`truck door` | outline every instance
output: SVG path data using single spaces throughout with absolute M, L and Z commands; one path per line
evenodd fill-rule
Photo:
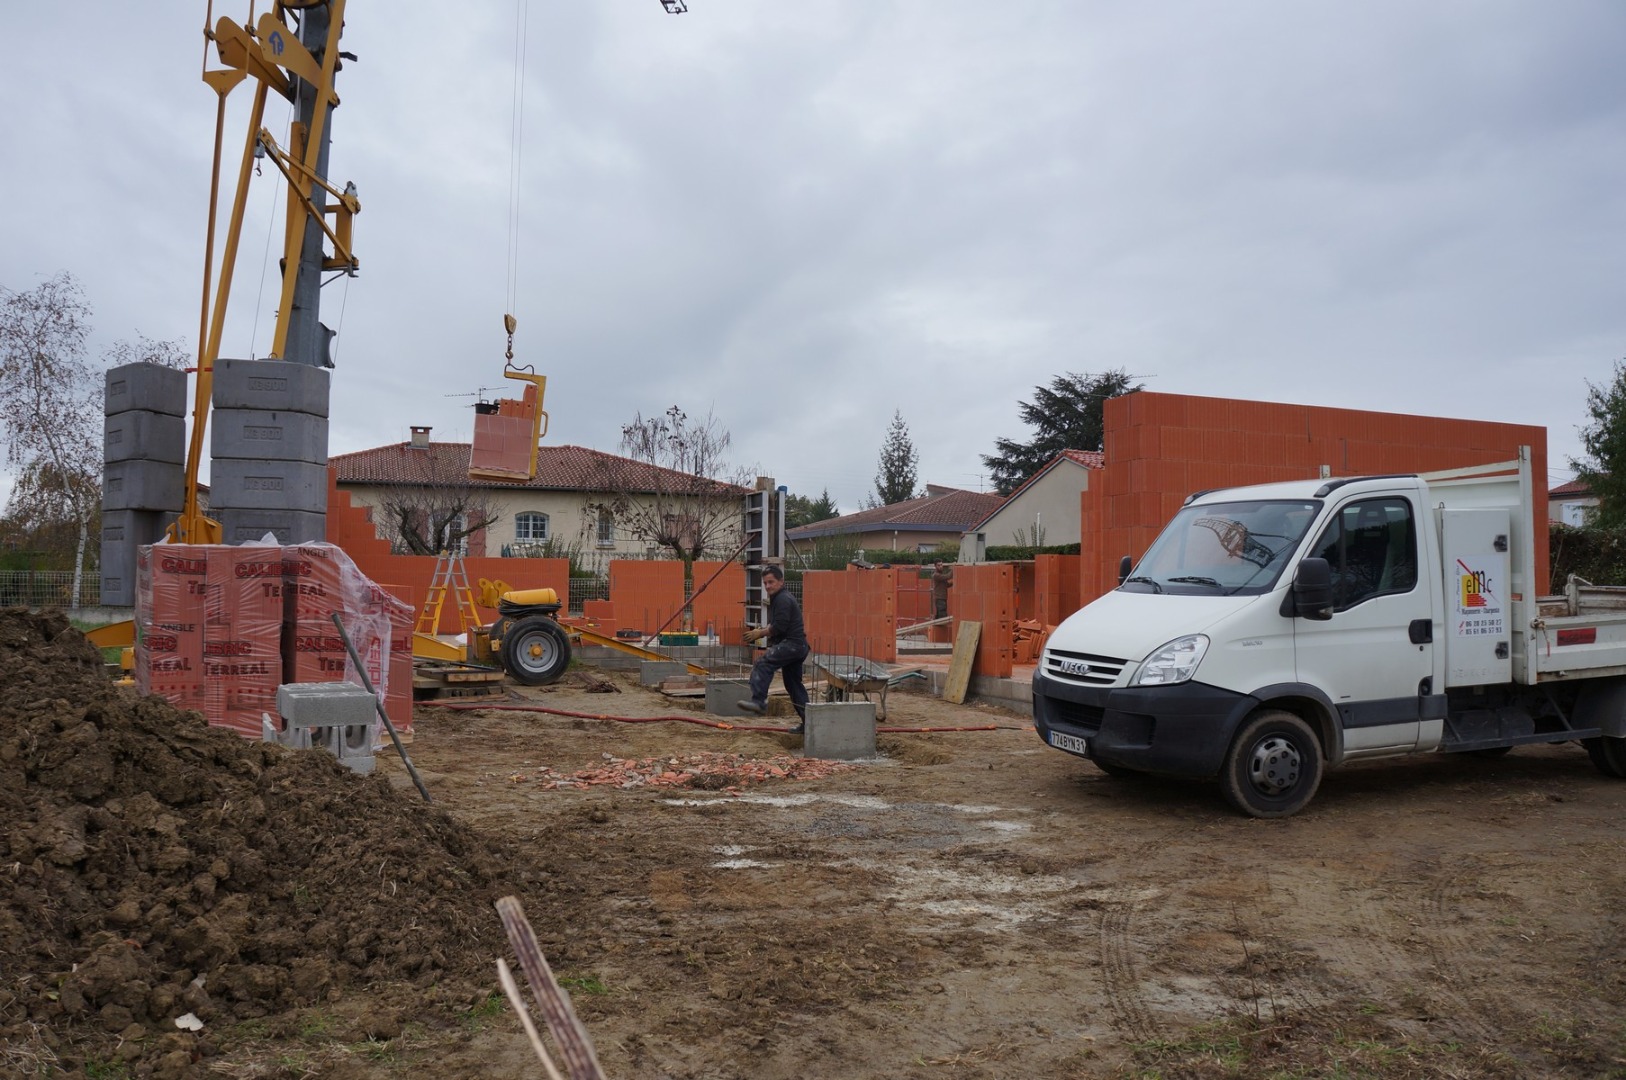
M 1353 500 L 1341 506 L 1307 554 L 1326 559 L 1332 572 L 1335 611 L 1329 621 L 1295 620 L 1295 662 L 1299 681 L 1324 689 L 1336 707 L 1343 730 L 1345 757 L 1401 751 L 1417 746 L 1420 728 L 1421 684 L 1433 673 L 1431 596 L 1426 586 L 1420 585 L 1416 512 L 1410 500 L 1398 495 Z

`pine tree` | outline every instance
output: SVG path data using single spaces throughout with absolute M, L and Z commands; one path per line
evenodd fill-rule
M 793 494 L 786 497 L 786 528 L 794 528 L 833 518 L 839 516 L 839 509 L 825 488 L 817 499 Z
M 1590 523 L 1605 528 L 1626 528 L 1626 361 L 1616 361 L 1612 383 L 1597 387 L 1588 380 L 1588 410 L 1593 422 L 1579 429 L 1586 458 L 1569 458 L 1570 466 L 1577 471 L 1576 479 L 1586 484 L 1601 503 Z
M 875 482 L 877 505 L 888 505 L 914 498 L 916 493 L 918 454 L 909 436 L 907 426 L 900 413 L 896 410 L 881 450 Z
M 1007 496 L 1063 450 L 1100 451 L 1103 447 L 1103 404 L 1108 399 L 1144 389 L 1122 370 L 1111 370 L 1098 375 L 1071 373 L 1055 377 L 1048 387 L 1036 386 L 1033 401 L 1018 403 L 1021 419 L 1037 430 L 1028 443 L 1000 437 L 995 440 L 996 454 L 981 457 L 998 492 Z

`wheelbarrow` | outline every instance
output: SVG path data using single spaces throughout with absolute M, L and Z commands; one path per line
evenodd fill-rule
M 919 667 L 897 667 L 878 664 L 859 656 L 819 654 L 809 658 L 811 663 L 823 673 L 826 681 L 824 700 L 828 702 L 851 701 L 857 695 L 868 701 L 877 702 L 877 719 L 884 719 L 886 715 L 886 694 L 889 689 L 912 679 L 926 679 L 924 672 Z

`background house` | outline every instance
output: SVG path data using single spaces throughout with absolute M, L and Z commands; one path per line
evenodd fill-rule
M 928 484 L 925 496 L 826 520 L 786 531 L 790 545 L 806 547 L 820 542 L 836 541 L 864 550 L 871 561 L 878 561 L 873 553 L 894 551 L 933 552 L 947 545 L 950 552 L 958 547 L 962 534 L 1005 501 L 1002 495 L 981 493 Z M 1075 491 L 1072 511 L 1076 529 L 1077 495 Z
M 1081 493 L 1088 489 L 1090 474 L 1103 468 L 1103 453 L 1066 449 L 1045 465 L 981 520 L 967 530 L 961 548 L 961 562 L 981 562 L 988 546 L 1013 546 L 1038 547 L 1077 544 L 1081 538 L 1079 505 Z
M 1599 499 L 1587 484 L 1576 479 L 1549 490 L 1548 500 L 1548 520 L 1572 526 L 1584 526 L 1599 504 Z
M 491 522 L 469 534 L 461 553 L 472 556 L 571 558 L 580 568 L 601 573 L 608 560 L 651 557 L 677 558 L 671 549 L 656 542 L 652 531 L 663 524 L 681 535 L 706 539 L 708 556 L 726 559 L 740 540 L 742 488 L 578 446 L 539 446 L 536 477 L 527 483 L 469 479 L 470 444 L 430 441 L 428 428 L 415 428 L 412 440 L 330 458 L 338 489 L 348 493 L 354 505 L 368 509 L 381 536 L 402 550 L 390 522 L 405 507 L 425 514 L 463 508 L 460 517 Z

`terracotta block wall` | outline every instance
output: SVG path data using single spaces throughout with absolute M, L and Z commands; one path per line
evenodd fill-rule
M 1080 560 L 1071 556 L 1059 555 L 1036 555 L 1034 562 L 1034 614 L 1030 617 L 1046 626 L 1055 626 L 1081 606 L 1079 596 Z
M 950 591 L 950 611 L 955 620 L 956 634 L 961 620 L 975 620 L 981 623 L 979 642 L 972 670 L 975 675 L 990 677 L 1009 678 L 1013 671 L 1017 588 L 1015 566 L 1006 562 L 955 566 L 955 585 Z
M 1191 492 L 1212 488 L 1317 477 L 1322 464 L 1330 467 L 1332 476 L 1419 472 L 1479 465 L 1516 458 L 1520 445 L 1531 446 L 1533 474 L 1538 486 L 1546 484 L 1546 431 L 1544 427 L 1310 406 L 1140 392 L 1107 401 L 1104 411 L 1106 469 L 1091 474 L 1090 488 L 1081 494 L 1080 600 L 1086 602 L 1117 585 L 1117 563 L 1124 553 L 1138 558 Z M 1536 592 L 1547 592 L 1547 531 L 1538 520 L 1536 531 Z
M 640 630 L 644 635 L 653 635 L 665 625 L 669 633 L 686 630 L 683 618 L 672 619 L 684 605 L 684 567 L 679 561 L 611 560 L 608 565 L 610 598 L 615 607 L 615 616 L 620 627 Z
M 705 634 L 709 626 L 723 643 L 738 643 L 746 625 L 745 608 L 746 577 L 744 566 L 736 562 L 696 561 L 692 567 L 693 589 L 702 590 L 692 600 L 692 623 L 697 633 Z
M 802 577 L 802 603 L 804 622 L 813 653 L 860 656 L 879 663 L 894 663 L 897 657 L 896 643 L 898 580 L 899 570 L 863 570 L 850 567 L 835 571 L 810 571 Z

